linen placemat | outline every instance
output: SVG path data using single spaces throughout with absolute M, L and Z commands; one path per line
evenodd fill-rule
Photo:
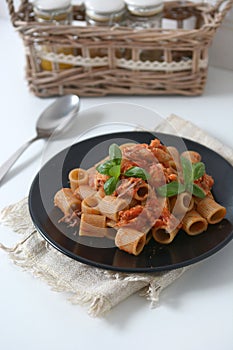
M 70 258 L 59 252 L 46 242 L 36 230 L 32 222 L 29 214 L 27 197 L 25 199 L 2 210 L 0 217 L 0 223 L 9 227 L 14 231 L 20 234 L 19 242 L 13 247 L 9 248 L 0 243 L 0 247 L 6 251 L 15 264 L 30 272 L 35 276 L 45 281 L 53 290 L 58 292 L 69 293 L 69 301 L 75 304 L 87 305 L 89 314 L 93 316 L 101 316 L 122 301 L 134 293 L 139 292 L 147 298 L 151 302 L 151 306 L 155 307 L 158 303 L 161 291 L 180 277 L 189 267 L 182 268 L 164 272 L 143 274 L 129 273 L 118 273 L 97 268 L 80 263 Z M 156 128 L 156 131 L 170 133 L 175 130 L 178 135 L 188 138 L 201 143 L 219 153 L 233 165 L 233 151 L 221 143 L 193 124 L 174 115 L 172 115 Z

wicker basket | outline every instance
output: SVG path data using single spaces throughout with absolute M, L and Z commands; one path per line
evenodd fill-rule
M 184 2 L 165 2 L 163 19 L 172 21 L 176 29 L 164 29 L 166 28 L 135 30 L 125 27 L 100 27 L 73 25 L 61 25 L 57 26 L 36 22 L 31 3 L 26 0 L 22 0 L 17 12 L 15 9 L 13 0 L 7 0 L 12 22 L 22 37 L 26 50 L 26 75 L 30 89 L 37 96 L 44 97 L 74 93 L 83 96 L 102 96 L 111 94 L 134 95 L 152 95 L 165 94 L 198 95 L 202 94 L 207 79 L 208 63 L 208 49 L 216 31 L 226 14 L 233 4 L 233 0 L 220 0 L 216 4 Z M 78 7 L 73 7 L 74 19 L 82 19 L 84 14 Z M 183 29 L 188 18 L 194 22 L 193 29 Z

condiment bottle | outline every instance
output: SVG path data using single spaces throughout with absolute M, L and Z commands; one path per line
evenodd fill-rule
M 86 14 L 86 19 L 87 23 L 91 25 L 108 26 L 120 25 L 123 22 L 126 8 L 125 9 L 125 4 L 123 0 L 86 0 L 85 2 Z
M 71 24 L 72 20 L 72 8 L 70 0 L 35 0 L 33 4 L 33 8 L 37 22 L 43 22 L 52 23 L 56 25 L 63 24 Z
M 72 23 L 72 8 L 70 0 L 35 0 L 33 4 L 33 8 L 35 16 L 36 21 L 42 23 L 46 23 L 56 25 L 54 26 L 61 25 L 68 25 Z M 40 47 L 41 55 L 52 52 L 56 54 L 73 55 L 75 51 L 70 47 L 64 47 L 54 46 L 54 48 L 44 45 Z M 42 69 L 51 71 L 55 67 L 62 70 L 74 67 L 70 64 L 64 63 L 52 63 L 51 61 L 42 58 L 40 64 Z
M 88 25 L 97 26 L 103 26 L 108 27 L 119 26 L 123 24 L 124 19 L 126 11 L 126 7 L 124 1 L 125 0 L 85 0 L 86 17 L 86 21 Z M 105 43 L 105 47 L 101 47 L 101 39 L 99 43 L 97 37 L 95 40 L 97 45 L 94 49 L 94 47 L 89 49 L 89 54 L 91 58 L 100 57 L 108 57 L 108 51 Z M 117 58 L 124 58 L 125 50 L 121 48 L 117 48 L 115 52 Z
M 163 0 L 125 0 L 127 7 L 128 15 L 127 13 L 126 25 L 136 30 L 149 29 L 157 28 L 161 27 L 163 6 Z M 153 48 L 147 49 L 140 50 L 139 55 L 139 59 L 142 61 L 149 61 L 153 62 L 162 60 L 162 51 Z
M 127 6 L 128 14 L 127 25 L 131 27 L 136 29 L 140 29 L 157 28 L 161 26 L 162 13 L 163 9 L 163 0 L 124 0 Z

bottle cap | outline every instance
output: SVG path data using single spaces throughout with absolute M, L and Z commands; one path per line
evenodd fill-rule
M 85 2 L 86 10 L 88 11 L 92 11 L 97 13 L 108 14 L 122 11 L 125 7 L 125 4 L 123 0 L 113 0 L 115 1 L 109 0 L 86 0 Z
M 60 10 L 61 9 L 70 7 L 71 3 L 71 1 L 69 0 L 37 0 L 33 2 L 35 7 L 36 8 L 40 11 L 43 11 L 58 10 L 56 9 Z

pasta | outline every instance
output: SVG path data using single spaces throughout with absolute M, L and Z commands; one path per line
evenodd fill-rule
M 74 195 L 72 190 L 69 188 L 62 188 L 62 189 L 58 191 L 55 195 L 54 200 L 54 205 L 58 207 L 64 214 L 64 215 L 68 215 L 73 213 L 75 211 L 80 209 L 81 207 L 81 201 Z
M 115 240 L 115 243 L 117 247 L 125 251 L 134 255 L 136 255 L 140 254 L 144 247 L 146 243 L 146 234 L 144 233 L 131 228 L 120 228 L 117 232 Z
M 102 237 L 106 236 L 107 231 L 106 226 L 106 217 L 101 215 L 83 213 L 81 216 L 80 226 L 79 231 L 79 235 L 81 236 Z
M 209 224 L 214 224 L 218 223 L 225 217 L 226 213 L 226 208 L 218 204 L 214 199 L 209 197 L 205 197 L 203 200 L 199 201 L 199 202 L 197 205 L 197 211 L 207 220 Z
M 97 215 L 101 213 L 99 207 L 99 202 L 98 198 L 94 195 L 95 196 L 91 196 L 84 199 L 81 204 L 81 211 L 82 213 L 97 214 Z
M 60 221 L 73 226 L 79 226 L 79 235 L 83 236 L 113 239 L 117 248 L 135 256 L 139 255 L 145 246 L 152 241 L 162 244 L 171 244 L 182 229 L 188 236 L 194 236 L 205 232 L 209 225 L 218 223 L 226 216 L 226 208 L 216 201 L 211 191 L 214 184 L 213 178 L 205 172 L 205 165 L 201 161 L 201 155 L 195 151 L 189 150 L 180 154 L 176 147 L 163 145 L 158 139 L 154 139 L 148 144 L 135 144 L 131 143 L 120 145 L 112 144 L 109 148 L 109 156 L 104 159 L 91 168 L 86 170 L 79 168 L 72 169 L 68 175 L 71 188 L 62 188 L 54 195 L 54 205 L 60 209 L 64 215 Z
M 155 241 L 159 242 L 157 243 L 167 244 L 171 243 L 174 239 L 177 234 L 178 234 L 179 230 L 178 228 L 175 228 L 173 231 L 169 232 L 166 227 L 165 225 L 164 227 L 156 228 L 152 228 L 152 235 Z
M 120 211 L 127 208 L 128 207 L 128 203 L 125 200 L 118 197 L 105 196 L 102 200 L 99 201 L 99 206 L 100 212 L 108 218 L 114 221 L 116 221 L 118 220 L 118 216 Z
M 70 184 L 70 188 L 71 186 L 72 191 L 75 191 L 77 187 L 81 186 L 79 185 L 84 185 L 88 184 L 88 175 L 86 171 L 82 169 L 78 168 L 70 171 L 68 176 L 69 178 Z
M 208 225 L 207 220 L 200 215 L 197 211 L 193 210 L 191 211 L 186 213 L 186 214 L 183 219 L 182 227 L 185 232 L 190 235 L 196 235 L 201 233 L 207 230 Z

